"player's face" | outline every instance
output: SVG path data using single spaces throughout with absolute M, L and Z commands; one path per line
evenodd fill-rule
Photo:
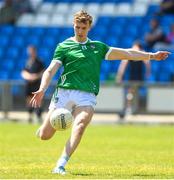
M 88 21 L 86 24 L 81 22 L 75 21 L 74 24 L 74 28 L 75 36 L 77 41 L 82 42 L 86 40 L 87 38 L 88 33 L 91 27 Z

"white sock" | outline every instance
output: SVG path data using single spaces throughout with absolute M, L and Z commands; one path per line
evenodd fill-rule
M 63 166 L 64 168 L 67 163 L 69 159 L 69 156 L 61 156 L 58 161 L 57 164 L 58 167 Z

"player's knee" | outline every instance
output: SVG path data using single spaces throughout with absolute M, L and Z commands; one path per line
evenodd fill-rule
M 44 130 L 40 130 L 39 136 L 41 140 L 48 140 L 52 137 L 48 132 Z
M 77 126 L 76 132 L 77 132 L 80 137 L 84 132 L 85 128 L 86 127 L 84 123 L 79 123 Z

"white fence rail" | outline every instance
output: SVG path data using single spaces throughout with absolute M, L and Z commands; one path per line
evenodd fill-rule
M 101 85 L 100 92 L 97 98 L 96 112 L 105 112 L 105 113 L 109 112 L 114 113 L 122 111 L 124 107 L 125 99 L 125 86 L 134 86 L 136 91 L 138 92 L 139 87 L 145 86 L 146 92 L 144 99 L 142 99 L 137 92 L 134 98 L 134 106 L 136 110 L 136 113 L 151 113 L 149 114 L 155 113 L 162 114 L 160 113 L 167 114 L 174 114 L 174 84 L 152 84 L 133 83 L 131 84 L 111 84 L 113 85 L 103 84 Z M 0 111 L 4 113 L 4 118 L 8 118 L 8 112 L 17 110 L 20 111 L 25 111 L 25 81 L 0 81 Z M 52 94 L 55 88 L 56 82 L 52 82 L 49 89 L 46 93 L 44 104 L 44 108 L 47 109 Z M 138 102 L 144 101 L 144 107 Z

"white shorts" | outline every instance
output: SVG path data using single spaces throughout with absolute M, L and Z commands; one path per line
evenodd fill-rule
M 49 109 L 64 108 L 69 109 L 67 110 L 73 111 L 74 109 L 75 108 L 81 106 L 93 106 L 91 107 L 95 108 L 96 102 L 96 97 L 94 93 L 91 93 L 78 90 L 73 90 L 60 88 L 56 88 L 56 89 L 52 97 L 51 102 L 49 108 Z

